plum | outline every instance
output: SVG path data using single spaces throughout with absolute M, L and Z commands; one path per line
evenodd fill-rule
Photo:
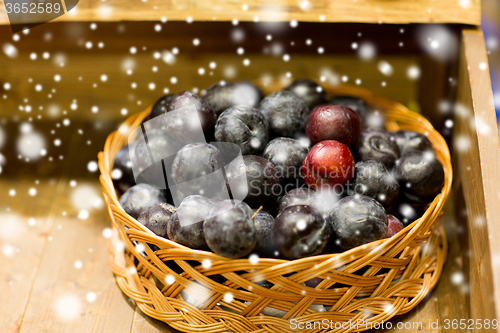
M 346 196 L 337 202 L 331 214 L 330 218 L 333 233 L 332 238 L 337 246 L 344 250 L 347 250 L 380 239 L 387 238 L 388 220 L 385 210 L 381 204 L 371 197 L 360 195 Z
M 145 122 L 154 118 L 161 115 L 165 114 L 167 111 L 167 106 L 170 101 L 171 101 L 174 94 L 168 94 L 163 96 L 155 102 L 150 113 L 144 120 L 144 122 Z
M 134 154 L 137 143 L 137 141 L 133 141 L 132 143 L 121 148 L 116 155 L 114 160 L 113 169 L 111 174 L 113 183 L 115 188 L 119 191 L 124 192 L 132 186 L 136 184 L 132 167 L 133 163 L 130 156 Z
M 239 83 L 236 83 L 221 81 L 207 88 L 206 94 L 202 98 L 207 104 L 211 106 L 215 113 L 218 115 L 230 107 L 238 105 L 247 105 L 253 107 L 257 107 L 262 99 L 262 94 L 256 86 L 249 82 L 244 81 Z
M 377 160 L 366 160 L 356 163 L 355 168 L 355 174 L 350 185 L 352 186 L 352 194 L 360 194 L 372 197 L 381 203 L 386 209 L 390 207 L 398 200 L 399 192 L 399 183 L 391 175 L 383 163 Z
M 271 130 L 276 136 L 293 137 L 296 133 L 304 128 L 309 113 L 309 109 L 303 99 L 302 99 L 292 92 L 288 91 L 280 91 L 269 94 L 261 101 L 259 110 L 268 118 Z
M 257 109 L 251 106 L 245 105 L 237 105 L 229 108 L 222 112 L 217 120 L 215 127 L 215 140 L 221 142 L 229 142 L 237 144 L 241 149 L 241 154 L 255 154 L 261 152 L 267 143 L 269 138 L 269 123 L 266 117 Z
M 133 168 L 137 177 L 137 182 L 148 183 L 155 186 L 165 188 L 166 184 L 163 174 L 163 169 L 161 160 L 165 159 L 164 163 L 168 169 L 170 169 L 172 160 L 170 157 L 176 154 L 183 145 L 173 138 L 165 131 L 160 128 L 156 128 L 146 131 L 145 139 L 136 140 L 135 152 L 132 158 Z M 140 133 L 142 136 L 142 131 Z
M 393 236 L 399 232 L 404 229 L 404 224 L 400 221 L 393 215 L 388 214 L 387 216 L 388 218 L 388 225 L 387 238 L 389 238 Z
M 308 107 L 311 111 L 314 107 L 327 103 L 327 96 L 325 90 L 320 85 L 313 81 L 309 79 L 297 79 L 283 90 L 291 91 L 304 100 Z
M 318 143 L 312 147 L 306 156 L 303 163 L 302 170 L 303 177 L 307 185 L 314 190 L 325 187 L 333 188 L 337 185 L 343 185 L 353 178 L 355 170 L 355 161 L 348 147 L 340 142 L 333 140 L 326 140 Z
M 414 151 L 406 154 L 396 161 L 393 171 L 394 176 L 400 184 L 400 190 L 404 195 L 408 199 L 412 202 L 419 203 L 429 203 L 436 195 L 440 193 L 444 184 L 445 176 L 443 167 L 440 162 L 436 159 L 434 153 L 428 151 L 424 152 L 418 151 Z
M 207 249 L 207 245 L 205 240 L 203 226 L 204 220 L 209 214 L 214 204 L 212 201 L 205 197 L 198 195 L 190 195 L 185 198 L 173 214 L 167 229 L 169 239 L 194 249 Z
M 417 151 L 433 151 L 432 145 L 426 136 L 417 132 L 411 131 L 397 131 L 390 134 L 395 140 L 399 148 L 401 156 L 402 156 L 410 152 Z
M 335 105 L 324 105 L 316 108 L 309 114 L 305 129 L 307 135 L 313 144 L 326 140 L 335 140 L 340 142 L 351 148 L 355 147 L 358 141 L 361 128 L 360 118 L 358 116 L 353 110 L 348 107 Z
M 140 183 L 130 188 L 123 194 L 119 200 L 120 204 L 127 213 L 134 218 L 136 218 L 148 207 L 161 202 L 166 202 L 166 199 L 164 191 L 154 186 L 148 184 Z
M 213 134 L 213 130 L 216 120 L 216 115 L 212 108 L 196 94 L 189 91 L 183 91 L 173 96 L 166 107 L 167 112 L 163 118 L 163 126 L 166 132 L 177 140 L 184 143 L 205 142 L 205 138 L 202 134 L 209 135 Z
M 215 196 L 219 192 L 223 179 L 216 176 L 208 176 L 224 166 L 223 156 L 219 149 L 213 145 L 206 143 L 194 143 L 186 145 L 181 149 L 176 154 L 172 164 L 172 177 L 179 190 L 185 195 L 195 195 L 195 194 L 208 196 L 209 194 Z
M 271 142 L 270 141 L 264 149 L 262 156 L 270 161 L 275 166 L 280 178 L 285 179 L 295 179 L 301 177 L 301 169 L 303 161 L 309 150 L 301 141 L 289 138 L 281 137 L 273 139 Z
M 371 159 L 380 160 L 389 170 L 393 166 L 395 162 L 400 156 L 400 151 L 395 139 L 391 135 L 390 133 L 383 129 L 375 128 L 369 128 L 361 131 L 357 149 L 357 155 L 360 161 Z
M 227 168 L 226 173 L 230 189 L 234 197 L 239 198 L 245 197 L 244 201 L 253 208 L 258 208 L 261 206 L 268 208 L 275 206 L 277 200 L 281 193 L 281 189 L 280 182 L 277 171 L 273 164 L 266 159 L 262 157 L 251 155 L 244 155 L 241 160 L 231 162 Z M 231 184 L 242 184 L 247 186 L 231 186 Z M 248 191 L 246 198 L 244 194 Z M 246 184 L 242 183 L 246 180 Z
M 251 218 L 253 213 L 250 207 L 246 204 L 242 202 L 236 204 L 231 200 L 226 200 L 215 203 L 209 214 L 210 218 L 206 219 L 203 224 L 204 235 L 208 247 L 216 254 L 229 258 L 240 258 L 249 254 L 255 247 L 257 243 L 256 234 L 257 234 L 254 222 Z
M 152 231 L 157 235 L 161 237 L 168 238 L 167 228 L 171 220 L 171 215 L 175 212 L 176 208 L 170 204 L 161 202 L 150 206 L 143 210 L 137 219 L 137 221 L 144 225 L 144 226 Z
M 278 210 L 280 212 L 289 207 L 297 205 L 306 205 L 311 206 L 315 198 L 316 192 L 307 187 L 300 187 L 287 192 L 279 201 Z
M 341 198 L 341 194 L 326 188 L 318 189 L 318 191 L 314 191 L 307 187 L 300 187 L 287 192 L 279 201 L 278 212 L 280 212 L 289 207 L 299 205 L 304 205 L 311 206 L 316 211 L 321 214 L 324 219 L 328 220 L 335 203 Z
M 420 217 L 425 213 L 426 208 L 426 204 L 416 203 L 410 201 L 404 196 L 400 196 L 399 200 L 394 206 L 390 208 L 388 212 L 393 215 L 397 218 L 402 222 L 405 227 Z
M 370 112 L 368 107 L 362 99 L 351 96 L 336 96 L 330 100 L 328 104 L 334 105 L 338 105 L 348 107 L 357 113 L 360 120 L 363 125 L 365 124 L 364 122 L 368 116 L 369 112 Z
M 273 228 L 273 240 L 281 255 L 288 259 L 296 259 L 316 255 L 321 253 L 328 243 L 330 235 L 330 227 L 320 214 L 311 207 L 306 205 L 291 206 L 283 210 L 276 218 Z
M 270 214 L 268 212 L 262 211 L 253 210 L 253 214 L 255 214 L 253 221 L 255 226 L 256 232 L 256 245 L 253 251 L 260 255 L 262 257 L 270 257 L 274 256 L 275 248 L 274 244 L 272 240 L 272 229 L 274 225 L 275 221 L 274 217 Z

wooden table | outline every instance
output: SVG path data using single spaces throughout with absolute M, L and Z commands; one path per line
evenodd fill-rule
M 38 178 L 24 174 L 27 168 L 18 168 L 20 175 L 5 173 L 0 176 L 0 268 L 0 325 L 2 333 L 61 332 L 174 332 L 166 324 L 149 318 L 142 314 L 117 286 L 108 264 L 106 229 L 110 227 L 110 220 L 101 198 L 97 172 L 88 172 L 86 162 L 93 158 L 105 139 L 106 129 L 98 132 L 90 147 L 78 132 L 69 135 L 62 146 L 66 151 L 56 175 Z M 447 203 L 444 218 L 450 244 L 450 250 L 442 277 L 435 290 L 415 309 L 406 315 L 393 318 L 394 327 L 399 320 L 407 323 L 422 322 L 424 332 L 450 332 L 450 330 L 432 330 L 427 328 L 429 321 L 449 319 L 468 319 L 468 292 L 466 284 L 462 283 L 462 252 L 457 236 L 457 225 L 453 218 L 454 202 L 452 197 Z M 399 329 L 390 332 L 413 332 L 413 329 Z M 36 195 L 29 194 L 32 188 L 36 189 Z M 12 197 L 10 189 L 15 189 L 16 193 Z M 74 196 L 81 198 L 75 203 Z M 84 209 L 89 213 L 87 218 Z

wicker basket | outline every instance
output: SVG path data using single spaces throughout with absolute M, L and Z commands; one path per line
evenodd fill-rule
M 449 151 L 446 142 L 427 120 L 398 103 L 376 96 L 365 90 L 351 86 L 324 86 L 330 95 L 357 95 L 385 115 L 387 129 L 393 131 L 401 129 L 417 131 L 428 136 L 445 171 L 445 182 L 442 192 L 436 197 L 422 216 L 392 238 L 376 241 L 339 254 L 320 255 L 296 260 L 262 259 L 253 264 L 247 259 L 227 259 L 210 252 L 194 250 L 155 235 L 121 209 L 110 175 L 115 155 L 127 142 L 128 135 L 148 114 L 150 109 L 127 119 L 119 129 L 108 137 L 103 152 L 99 153 L 100 180 L 113 225 L 113 235 L 109 244 L 110 264 L 120 288 L 147 315 L 162 321 L 183 332 L 281 332 L 316 323 L 316 332 L 325 329 L 319 325 L 327 320 L 332 332 L 354 332 L 366 330 L 399 314 L 406 313 L 415 307 L 436 284 L 441 274 L 447 251 L 447 243 L 443 227 L 439 225 L 441 212 L 450 191 L 452 180 L 452 170 Z M 265 94 L 282 88 L 278 81 L 260 85 Z M 314 288 L 306 286 L 305 282 L 314 278 L 320 283 Z M 135 246 L 138 242 L 145 245 L 145 254 L 138 252 Z M 195 296 L 196 302 L 185 300 L 187 294 Z M 264 287 L 258 283 L 265 280 L 273 286 Z M 160 249 L 153 252 L 150 245 L 154 245 Z

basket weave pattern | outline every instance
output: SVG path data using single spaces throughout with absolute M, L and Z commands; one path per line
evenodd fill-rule
M 376 323 L 385 322 L 396 315 L 406 313 L 415 307 L 436 284 L 441 274 L 447 251 L 447 243 L 443 227 L 439 225 L 441 212 L 450 191 L 452 174 L 449 151 L 445 141 L 426 119 L 408 110 L 401 104 L 376 96 L 365 90 L 349 86 L 325 87 L 329 95 L 351 95 L 360 97 L 383 114 L 389 131 L 401 130 L 413 130 L 427 135 L 445 172 L 445 186 L 432 202 L 422 217 L 391 238 L 370 243 L 342 253 L 322 255 L 295 260 L 285 260 L 260 258 L 257 264 L 245 259 L 227 259 L 210 252 L 191 249 L 155 235 L 127 214 L 120 206 L 110 175 L 115 155 L 127 142 L 128 136 L 149 113 L 149 109 L 126 120 L 119 129 L 108 137 L 103 152 L 99 153 L 100 180 L 113 225 L 113 236 L 109 242 L 110 266 L 122 291 L 135 302 L 142 312 L 183 332 L 279 332 L 291 330 L 290 321 L 293 317 L 299 322 L 320 322 L 325 319 L 339 323 L 330 332 L 354 332 L 368 329 Z M 260 88 L 267 93 L 281 89 L 277 82 Z M 340 325 L 341 322 L 360 322 L 364 324 L 354 328 Z M 144 244 L 145 252 L 141 254 L 135 247 L 138 242 Z M 318 284 L 313 288 L 304 283 L 314 278 Z M 269 282 L 264 288 L 262 281 Z M 194 299 L 186 299 L 190 294 Z

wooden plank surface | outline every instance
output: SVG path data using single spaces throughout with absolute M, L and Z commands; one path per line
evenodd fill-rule
M 107 241 L 103 236 L 103 230 L 109 226 L 106 219 L 106 210 L 91 211 L 93 222 L 77 218 L 78 213 L 68 201 L 72 188 L 68 185 L 63 193 L 58 197 L 57 206 L 60 211 L 50 234 L 52 238 L 45 251 L 40 271 L 36 279 L 20 332 L 38 332 L 41 325 L 46 332 L 129 332 L 135 307 L 130 304 L 117 287 L 113 276 L 108 267 Z M 99 191 L 97 184 L 92 183 L 90 188 Z M 66 216 L 61 215 L 65 208 Z
M 53 219 L 51 212 L 54 206 L 50 198 L 57 196 L 59 189 L 57 185 L 57 180 L 43 182 L 51 186 L 37 186 L 34 179 L 27 179 L 21 182 L 4 180 L 1 184 L 0 199 L 0 246 L 4 255 L 0 255 L 0 280 L 0 314 L 0 326 L 5 333 L 13 333 L 19 331 L 34 281 L 37 275 L 41 260 L 41 255 L 44 251 L 48 237 L 48 231 L 52 225 Z M 38 205 L 27 205 L 25 199 L 30 188 L 36 188 L 39 201 Z M 10 196 L 10 189 L 16 189 L 16 195 Z
M 456 170 L 463 186 L 468 218 L 468 244 L 470 251 L 469 273 L 470 287 L 474 291 L 471 295 L 471 318 L 478 319 L 489 319 L 500 318 L 500 309 L 498 303 L 500 299 L 500 273 L 499 262 L 500 244 L 497 240 L 500 236 L 499 220 L 500 216 L 500 194 L 498 190 L 498 177 L 500 173 L 500 156 L 499 141 L 488 67 L 488 63 L 482 32 L 473 30 L 464 30 L 461 55 L 458 100 L 459 104 L 456 111 L 454 148 L 456 156 Z
M 82 21 L 101 21 L 144 20 L 159 21 L 163 17 L 172 20 L 186 20 L 187 16 L 195 20 L 208 21 L 216 20 L 229 21 L 236 19 L 243 21 L 288 21 L 292 20 L 318 22 L 322 21 L 329 22 L 400 23 L 460 23 L 480 25 L 480 0 L 457 1 L 453 0 L 400 0 L 396 1 L 378 0 L 358 0 L 354 1 L 336 0 L 332 1 L 320 0 L 296 1 L 292 0 L 276 1 L 255 0 L 241 1 L 228 0 L 220 1 L 193 0 L 187 1 L 175 0 L 165 1 L 157 0 L 141 1 L 131 1 L 109 0 L 104 3 L 99 0 L 80 0 L 77 6 L 67 14 L 57 20 Z M 8 24 L 7 14 L 3 11 L 0 16 L 0 23 Z M 27 17 L 25 21 L 29 23 L 32 18 Z M 0 1 L 0 8 L 5 9 Z
M 98 184 L 94 181 L 89 182 L 82 178 L 77 178 L 82 170 L 76 166 L 84 164 L 88 156 L 81 153 L 86 144 L 76 132 L 74 138 L 68 148 L 67 159 L 71 165 L 61 177 L 58 186 L 62 188 L 52 200 L 54 206 L 52 227 L 48 230 L 48 243 L 44 252 L 39 271 L 35 279 L 19 332 L 40 332 L 41 322 L 44 332 L 129 332 L 131 325 L 135 306 L 116 288 L 116 283 L 108 265 L 107 241 L 104 230 L 109 227 L 106 210 Z
M 32 293 L 34 283 L 38 275 L 44 253 L 51 239 L 50 232 L 54 223 L 57 206 L 53 198 L 60 197 L 64 188 L 64 180 L 61 175 L 66 174 L 73 165 L 74 161 L 69 159 L 61 161 L 58 171 L 47 174 L 48 170 L 55 171 L 43 164 L 38 164 L 16 168 L 14 173 L 10 167 L 4 167 L 0 189 L 0 240 L 3 254 L 0 258 L 0 280 L 5 283 L 0 283 L 0 311 L 6 315 L 0 317 L 0 325 L 2 332 L 19 332 L 23 321 L 28 301 Z M 9 159 L 14 158 L 9 152 L 4 151 L 3 158 Z M 68 138 L 65 147 L 70 143 L 77 143 Z M 78 141 L 77 136 L 72 137 Z M 31 168 L 31 173 L 26 171 Z

